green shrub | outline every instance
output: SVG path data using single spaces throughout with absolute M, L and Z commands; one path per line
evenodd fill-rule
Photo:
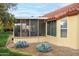
M 46 42 L 42 42 L 36 45 L 36 50 L 40 52 L 48 52 L 52 50 L 52 45 L 50 43 Z

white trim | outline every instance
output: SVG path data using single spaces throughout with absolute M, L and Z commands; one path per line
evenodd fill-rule
M 21 19 L 20 22 L 20 38 L 21 36 L 21 30 L 22 32 L 21 25 Z
M 45 32 L 46 34 L 45 35 L 47 36 L 47 23 L 46 21 L 45 28 Z
M 41 17 L 18 17 L 15 19 L 48 19 L 48 17 L 44 17 L 40 16 Z

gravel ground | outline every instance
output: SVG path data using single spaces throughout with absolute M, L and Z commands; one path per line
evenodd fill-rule
M 12 41 L 10 41 L 12 40 L 8 41 L 7 47 L 16 51 L 28 53 L 34 54 L 32 55 L 37 56 L 79 56 L 79 50 L 75 50 L 70 48 L 64 47 L 53 45 L 52 44 L 53 50 L 52 51 L 44 53 L 36 51 L 35 46 L 38 44 L 36 43 L 30 44 L 30 46 L 26 48 L 13 48 L 12 46 L 14 45 Z

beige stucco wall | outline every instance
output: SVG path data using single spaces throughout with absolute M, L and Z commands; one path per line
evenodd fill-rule
M 78 30 L 77 35 L 78 39 L 77 40 L 77 45 L 79 50 L 79 16 L 78 14 L 78 18 L 77 25 L 78 23 L 77 27 L 78 25 L 77 29 L 78 27 L 77 32 Z
M 67 30 L 68 28 L 67 33 L 67 38 L 61 38 L 61 37 L 60 33 L 61 35 L 60 28 L 61 19 L 59 20 L 57 20 L 57 33 L 56 37 L 46 35 L 48 36 L 44 37 L 39 37 L 39 40 L 38 37 L 34 37 L 28 38 L 27 37 L 25 38 L 21 37 L 23 38 L 15 38 L 14 42 L 16 43 L 16 42 L 20 40 L 24 41 L 22 40 L 26 41 L 25 40 L 31 43 L 44 42 L 49 42 L 56 45 L 61 46 L 67 47 L 75 49 L 79 49 L 79 23 L 77 22 L 79 22 L 78 18 L 79 20 L 79 15 L 74 15 L 76 16 L 65 17 L 67 20 L 67 25 L 68 23 Z M 63 17 L 62 19 L 64 19 Z
M 72 16 L 63 18 L 62 19 L 67 19 L 67 25 L 68 23 L 67 27 L 68 31 L 67 29 L 67 38 L 62 38 L 61 36 L 61 32 L 60 28 L 62 27 L 60 27 L 61 19 L 60 20 L 57 20 L 57 36 L 56 37 L 50 36 L 48 37 L 52 40 L 49 42 L 51 42 L 56 45 L 61 46 L 67 47 L 75 49 L 79 49 L 79 15 L 74 15 L 76 16 Z M 57 39 L 52 39 L 55 38 Z
M 26 41 L 30 43 L 38 43 L 38 42 L 49 42 L 53 44 L 56 44 L 57 41 L 55 40 L 56 39 L 56 37 L 52 37 L 52 36 L 50 37 L 50 36 L 40 36 L 40 37 L 36 36 L 35 37 L 14 37 L 14 43 L 16 43 L 17 41 Z M 51 37 L 52 37 L 52 38 Z
M 57 23 L 57 45 L 68 47 L 76 49 L 78 48 L 77 45 L 77 38 L 78 40 L 77 35 L 78 35 L 77 32 L 78 28 L 77 30 L 78 26 L 77 28 L 78 24 L 77 23 L 78 17 L 77 19 L 78 16 L 77 15 L 75 16 L 66 17 L 67 21 L 68 26 L 67 24 L 68 28 L 67 26 L 67 38 L 62 38 L 60 34 L 61 34 L 60 29 L 60 25 L 59 25 L 61 21 L 62 20 L 58 20 Z

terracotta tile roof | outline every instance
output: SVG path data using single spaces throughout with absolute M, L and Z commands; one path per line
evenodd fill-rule
M 57 10 L 53 12 L 47 13 L 49 14 L 44 15 L 44 17 L 48 17 L 50 19 L 47 21 L 53 20 L 57 20 L 67 16 L 71 16 L 74 15 L 79 14 L 79 3 L 75 3 L 71 5 L 69 5 L 67 6 Z

